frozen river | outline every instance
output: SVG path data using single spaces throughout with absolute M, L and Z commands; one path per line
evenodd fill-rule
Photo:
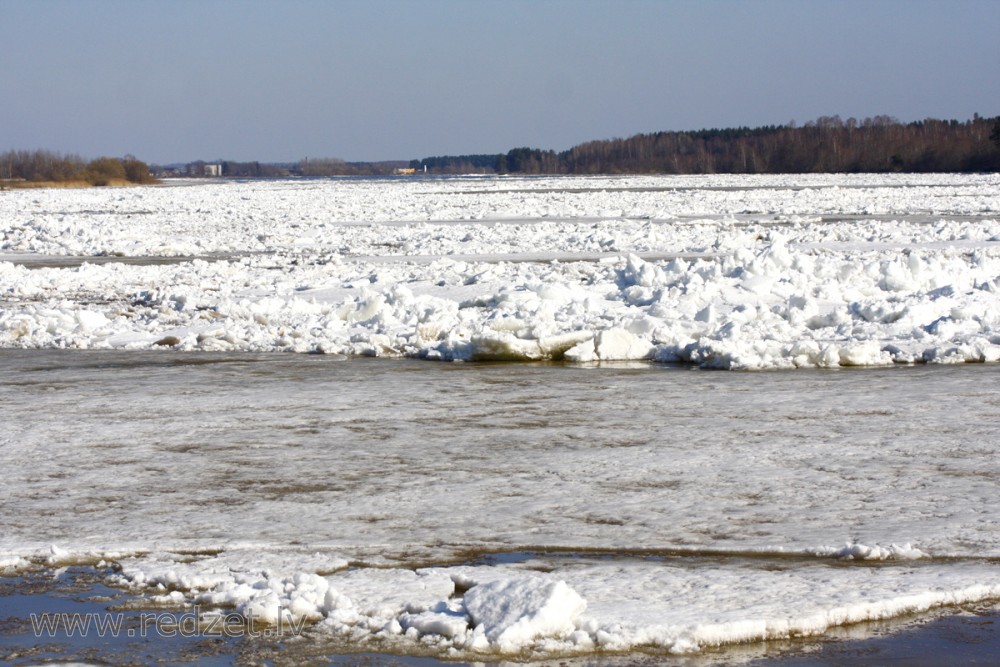
M 564 654 L 640 648 L 689 652 L 723 644 L 824 632 L 842 623 L 892 617 L 965 602 L 989 602 L 1000 597 L 998 525 L 1000 374 L 993 365 L 727 374 L 658 365 L 442 364 L 400 360 L 336 360 L 320 355 L 179 354 L 170 352 L 0 351 L 5 473 L 0 531 L 8 569 L 115 562 L 110 580 L 159 605 L 236 608 L 259 621 L 289 613 L 308 618 L 314 630 L 375 650 L 487 656 L 498 650 Z
M 210 183 L 180 187 L 4 192 L 0 198 L 0 455 L 0 574 L 15 577 L 81 570 L 157 609 L 197 611 L 205 622 L 228 613 L 266 628 L 305 623 L 309 641 L 357 650 L 476 660 L 651 652 L 700 655 L 713 648 L 832 633 L 850 624 L 1000 601 L 999 437 L 1000 424 L 1000 181 L 996 175 L 927 175 L 376 179 Z

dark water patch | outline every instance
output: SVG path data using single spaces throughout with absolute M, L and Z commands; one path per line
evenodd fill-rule
M 189 636 L 161 622 L 169 617 L 163 612 L 141 611 L 127 608 L 127 594 L 102 584 L 102 574 L 97 570 L 75 567 L 53 573 L 0 580 L 0 663 L 12 665 L 28 665 L 69 661 L 113 665 L 167 664 L 236 665 L 237 644 L 232 639 L 193 634 Z
M 822 641 L 788 642 L 783 654 L 755 660 L 746 667 L 866 667 L 870 665 L 882 665 L 888 667 L 936 667 L 940 665 L 995 665 L 1000 655 L 1000 610 L 994 607 L 969 607 L 956 614 L 953 609 L 940 614 L 925 622 L 915 623 L 909 619 L 910 627 L 899 627 L 909 620 L 903 619 L 888 623 L 861 624 L 870 627 L 876 636 L 861 640 L 835 638 Z
M 591 548 L 552 546 L 527 546 L 517 548 L 488 550 L 455 548 L 453 557 L 434 560 L 406 560 L 385 564 L 351 563 L 351 568 L 404 568 L 417 570 L 434 568 L 527 565 L 532 569 L 554 570 L 560 568 L 608 561 L 658 563 L 687 568 L 741 567 L 764 570 L 811 567 L 861 567 L 868 568 L 901 567 L 911 569 L 969 562 L 1000 564 L 1000 558 L 960 557 L 925 557 L 911 560 L 890 558 L 865 560 L 842 556 L 838 553 L 811 553 L 800 551 L 775 551 L 694 547 L 646 548 Z M 618 520 L 596 517 L 596 521 L 617 525 Z

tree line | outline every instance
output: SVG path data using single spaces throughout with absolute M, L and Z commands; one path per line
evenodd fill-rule
M 73 182 L 84 182 L 93 185 L 107 185 L 117 183 L 149 183 L 154 181 L 148 165 L 134 156 L 128 155 L 122 158 L 102 157 L 87 161 L 76 155 L 67 155 L 45 150 L 11 150 L 0 154 L 0 180 L 8 183 L 27 182 L 31 183 L 50 182 L 58 183 Z
M 606 174 L 635 173 L 698 174 L 724 173 L 897 172 L 975 172 L 1000 170 L 1000 117 L 984 118 L 977 115 L 970 121 L 928 119 L 906 124 L 886 115 L 860 120 L 828 115 L 800 126 L 793 123 L 752 128 L 747 127 L 638 134 L 631 137 L 586 142 L 561 153 L 530 148 L 516 148 L 502 155 L 441 156 L 412 161 L 409 166 L 432 173 Z
M 96 185 L 154 182 L 154 174 L 165 176 L 180 175 L 267 178 L 389 175 L 406 166 L 422 173 L 441 174 L 491 173 L 506 174 L 596 174 L 663 173 L 667 174 L 865 172 L 967 172 L 1000 171 L 1000 116 L 985 119 L 977 114 L 969 121 L 928 119 L 905 124 L 887 115 L 862 119 L 824 116 L 800 126 L 795 124 L 651 133 L 583 143 L 562 152 L 526 147 L 514 148 L 504 154 L 481 154 L 430 157 L 408 162 L 347 162 L 336 159 L 308 159 L 286 164 L 226 161 L 190 163 L 181 167 L 150 167 L 130 154 L 122 158 L 102 157 L 88 161 L 80 157 L 43 150 L 12 150 L 0 154 L 0 185 L 20 182 L 84 182 Z
M 406 161 L 362 162 L 349 162 L 334 158 L 305 158 L 297 162 L 285 163 L 266 163 L 255 161 L 218 160 L 212 163 L 200 160 L 180 165 L 152 165 L 153 174 L 163 177 L 204 177 L 219 176 L 227 178 L 277 178 L 353 176 L 376 176 L 391 175 L 398 169 L 407 165 Z M 218 172 L 213 171 L 213 167 L 218 167 Z

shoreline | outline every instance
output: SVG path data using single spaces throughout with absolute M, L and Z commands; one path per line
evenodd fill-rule
M 144 183 L 140 183 L 124 180 L 115 179 L 108 183 L 99 185 L 82 180 L 54 181 L 31 181 L 0 179 L 0 191 L 13 190 L 58 189 L 116 188 L 133 187 L 139 187 L 162 184 L 160 180 Z

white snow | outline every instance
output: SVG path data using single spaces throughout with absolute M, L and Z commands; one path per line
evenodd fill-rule
M 840 176 L 506 179 L 236 183 L 128 190 L 12 192 L 0 199 L 0 220 L 5 225 L 0 252 L 23 262 L 26 253 L 151 256 L 191 253 L 204 259 L 149 266 L 107 263 L 61 268 L 30 268 L 0 262 L 4 304 L 0 317 L 0 346 L 138 349 L 170 345 L 184 350 L 313 351 L 347 355 L 408 356 L 450 360 L 565 358 L 577 362 L 644 359 L 737 369 L 883 365 L 895 363 L 996 361 L 1000 356 L 997 292 L 1000 281 L 1000 184 L 996 176 Z
M 472 587 L 464 596 L 464 605 L 475 627 L 482 627 L 485 637 L 501 651 L 517 651 L 534 640 L 546 637 L 562 638 L 567 637 L 576 630 L 575 622 L 586 608 L 586 601 L 563 581 L 549 581 L 539 578 L 528 577 L 519 579 L 502 579 Z

